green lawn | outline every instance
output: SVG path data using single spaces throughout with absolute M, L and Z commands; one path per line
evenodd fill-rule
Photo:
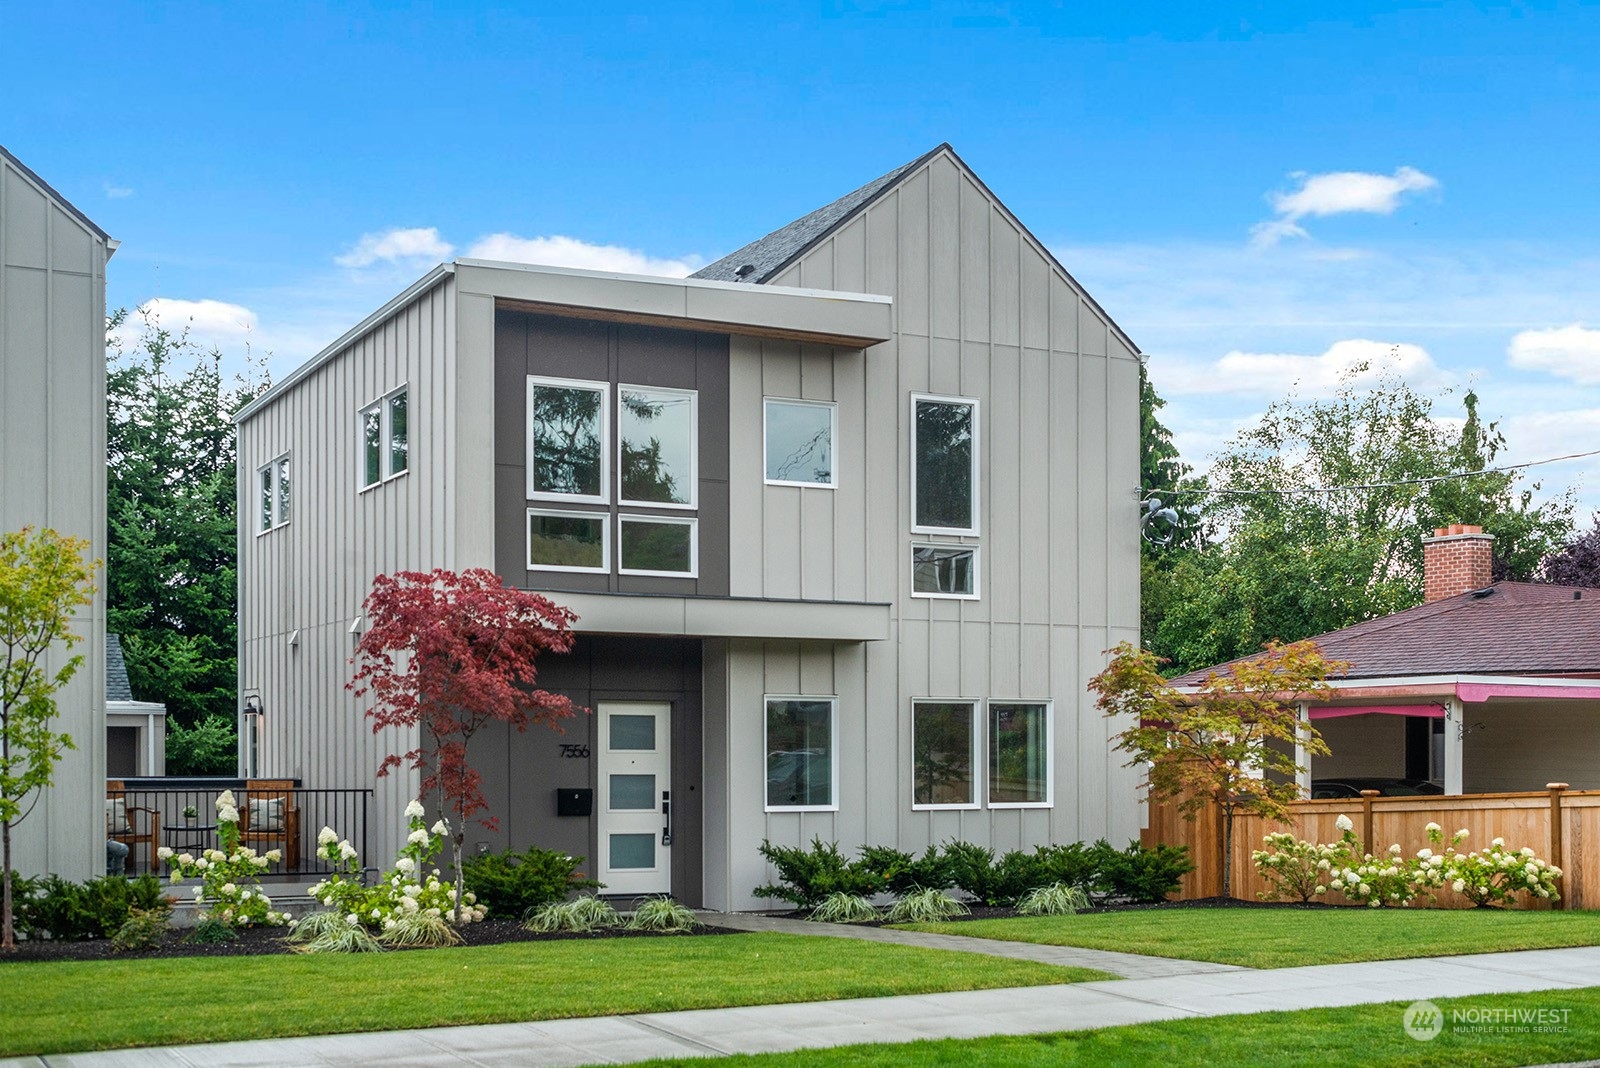
M 1015 941 L 1093 948 L 1268 968 L 1401 958 L 1600 944 L 1600 912 L 1454 910 L 1193 908 L 1131 911 L 1059 917 L 1032 917 L 905 925 L 906 929 Z
M 1208 1065 L 1235 1068 L 1303 1068 L 1307 1065 L 1358 1065 L 1362 1068 L 1421 1068 L 1448 1063 L 1453 1068 L 1477 1068 L 1577 1061 L 1600 1054 L 1600 988 L 1437 1000 L 1445 1015 L 1445 1030 L 1430 1042 L 1411 1039 L 1400 1026 L 1403 1003 L 1197 1019 L 1034 1036 L 855 1046 L 781 1054 L 730 1057 L 717 1062 L 719 1068 L 855 1068 L 955 1065 L 965 1068 L 1041 1064 L 1103 1068 L 1147 1068 L 1151 1065 Z M 1568 1009 L 1566 1032 L 1475 1035 L 1451 1032 L 1451 1009 Z M 705 1064 L 688 1060 L 648 1062 L 656 1067 Z
M 1049 984 L 1112 978 L 1100 973 L 971 954 L 837 939 L 777 934 L 741 934 L 710 937 L 554 941 L 367 955 L 268 956 L 0 964 L 0 1056 L 360 1031 L 529 1020 Z

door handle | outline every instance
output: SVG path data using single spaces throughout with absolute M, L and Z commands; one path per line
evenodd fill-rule
M 669 847 L 672 843 L 672 821 L 670 795 L 670 791 L 663 791 L 661 808 L 664 822 L 661 839 L 662 846 Z

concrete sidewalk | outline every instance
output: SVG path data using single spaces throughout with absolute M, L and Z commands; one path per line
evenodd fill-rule
M 1088 1029 L 1171 1019 L 1267 1011 L 1600 986 L 1600 946 L 1270 970 L 1248 970 L 1041 987 L 762 1006 L 518 1024 L 474 1026 L 52 1056 L 0 1061 L 0 1068 L 353 1068 L 366 1065 L 483 1068 L 624 1063 L 658 1057 L 695 1057 L 794 1050 L 799 1048 Z

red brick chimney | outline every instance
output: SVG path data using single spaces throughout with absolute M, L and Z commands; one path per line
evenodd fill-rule
M 1423 539 L 1425 594 L 1425 602 L 1433 602 L 1492 585 L 1492 551 L 1493 535 L 1483 533 L 1481 526 L 1454 524 L 1446 528 L 1436 528 L 1434 537 Z

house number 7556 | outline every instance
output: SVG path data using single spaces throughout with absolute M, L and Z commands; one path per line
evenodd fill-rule
M 579 744 L 559 744 L 560 757 L 570 759 L 588 759 L 590 755 L 589 745 Z

